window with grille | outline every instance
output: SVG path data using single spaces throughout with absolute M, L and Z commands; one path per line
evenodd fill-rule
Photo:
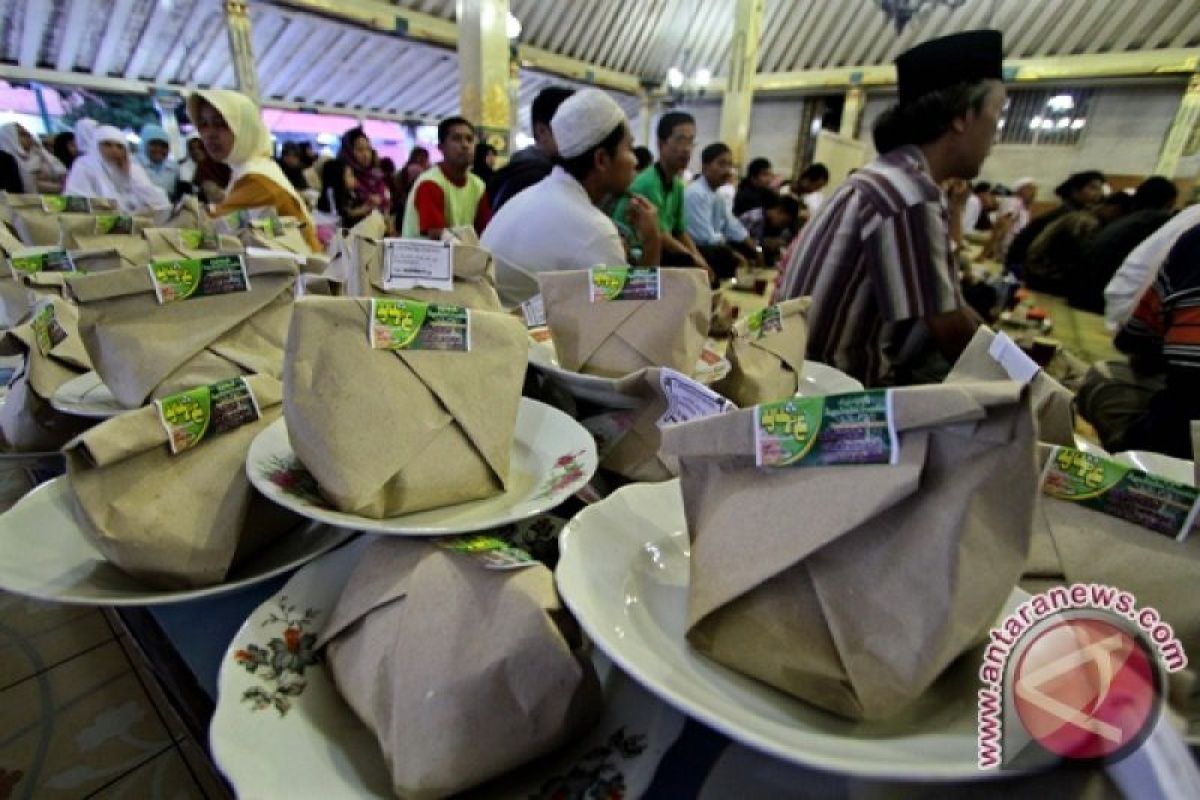
M 997 131 L 997 142 L 1004 144 L 1047 145 L 1073 145 L 1078 143 L 1088 124 L 1088 115 L 1095 91 L 1088 88 L 1052 89 L 1011 90 Z

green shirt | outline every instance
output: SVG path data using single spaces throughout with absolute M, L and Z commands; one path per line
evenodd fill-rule
M 418 193 L 422 193 L 422 186 L 428 183 L 438 187 L 441 192 L 440 203 L 434 203 L 442 210 L 442 215 L 433 227 L 450 228 L 473 225 L 476 221 L 480 203 L 486 195 L 486 186 L 478 176 L 468 171 L 465 185 L 457 186 L 448 179 L 437 164 L 419 176 L 408 196 L 400 235 L 405 238 L 422 238 L 421 214 L 418 205 Z
M 660 166 L 656 163 L 637 175 L 630 187 L 629 193 L 643 196 L 657 208 L 659 228 L 661 232 L 680 237 L 685 231 L 684 198 L 684 184 L 680 176 L 675 176 L 668 185 L 663 184 L 665 177 Z M 627 198 L 622 198 L 614 208 L 613 217 L 619 224 L 626 224 L 625 215 L 628 203 Z

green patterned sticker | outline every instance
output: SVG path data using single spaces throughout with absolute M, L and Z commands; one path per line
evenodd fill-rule
M 772 305 L 752 314 L 747 317 L 747 333 L 748 337 L 756 340 L 775 333 L 782 331 L 782 315 L 778 305 Z
M 1182 539 L 1190 533 L 1200 507 L 1197 501 L 1200 495 L 1196 488 L 1164 478 L 1103 458 L 1065 447 L 1056 447 L 1051 454 L 1042 483 L 1042 491 L 1051 497 L 1076 503 L 1128 521 L 1158 533 Z
M 239 377 L 155 400 L 161 422 L 169 436 L 169 444 L 173 455 L 194 447 L 203 440 L 258 420 L 261 416 L 257 401 L 249 385 Z
M 95 225 L 95 231 L 96 235 L 115 234 L 134 234 L 134 221 L 132 216 L 117 214 L 101 214 L 96 216 Z
M 47 302 L 36 311 L 31 322 L 35 340 L 38 350 L 43 356 L 49 354 L 54 347 L 66 338 L 68 334 L 58 321 L 56 315 L 56 309 L 52 303 Z
M 624 300 L 658 300 L 661 296 L 661 286 L 659 270 L 655 268 L 597 268 L 589 270 L 591 303 Z
M 54 213 L 62 213 L 66 212 L 77 213 L 88 213 L 92 211 L 91 202 L 89 198 L 81 196 L 57 195 L 41 195 L 41 202 L 44 211 Z
M 211 250 L 215 251 L 220 249 L 219 236 L 214 233 L 198 229 L 179 229 L 178 234 L 181 245 L 185 248 L 193 250 Z
M 237 210 L 224 216 L 219 221 L 226 232 L 235 233 L 242 230 L 253 230 L 269 236 L 277 236 L 282 234 L 283 226 L 276 209 L 268 207 Z
M 370 308 L 369 339 L 372 349 L 470 351 L 470 311 L 460 306 L 436 305 L 411 300 L 387 298 L 372 298 Z
M 500 570 L 508 570 L 524 568 L 538 563 L 529 553 L 500 538 L 484 534 L 469 534 L 459 536 L 437 539 L 435 544 L 452 552 L 467 554 L 475 558 L 487 569 Z
M 40 272 L 75 272 L 76 268 L 70 254 L 64 249 L 44 252 L 13 255 L 9 260 L 10 269 L 14 277 L 18 277 L 23 274 L 34 274 Z
M 241 255 L 224 255 L 198 259 L 177 259 L 152 262 L 149 267 L 158 300 L 160 304 L 193 298 L 249 291 L 250 287 L 244 259 Z
M 758 466 L 780 467 L 791 466 L 822 466 L 840 464 L 895 464 L 899 453 L 891 406 L 891 395 L 889 390 L 873 390 L 864 392 L 812 397 L 794 397 L 784 401 L 756 406 L 754 415 L 756 462 Z

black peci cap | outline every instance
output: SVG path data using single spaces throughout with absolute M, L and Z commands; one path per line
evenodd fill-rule
M 911 102 L 923 95 L 960 83 L 990 79 L 1003 80 L 1003 49 L 1001 32 L 993 30 L 976 30 L 950 35 L 921 43 L 898 56 L 895 61 L 897 72 L 899 99 L 902 104 Z

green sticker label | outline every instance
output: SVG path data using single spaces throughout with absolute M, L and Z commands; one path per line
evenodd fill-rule
M 177 454 L 198 445 L 203 440 L 258 420 L 261 416 L 257 400 L 245 379 L 238 377 L 155 400 L 161 422 L 168 434 L 171 454 Z
M 40 272 L 76 272 L 76 267 L 69 253 L 63 250 L 56 250 L 48 252 L 34 253 L 14 256 L 9 259 L 10 270 L 15 278 L 23 274 L 34 274 Z
M 470 311 L 460 306 L 436 305 L 411 300 L 387 298 L 373 298 L 370 304 L 369 339 L 372 349 L 470 351 Z
M 112 234 L 134 234 L 134 221 L 132 216 L 117 214 L 101 214 L 96 216 L 95 227 L 95 233 L 99 235 Z
M 659 270 L 654 268 L 599 268 L 589 270 L 591 303 L 624 300 L 658 300 L 661 295 L 661 286 Z
M 149 267 L 158 300 L 160 304 L 193 298 L 249 291 L 250 283 L 242 255 L 224 255 L 198 259 L 177 259 L 152 262 Z
M 1056 447 L 1050 457 L 1042 483 L 1042 491 L 1051 497 L 1081 504 L 1087 507 L 1133 523 L 1158 533 L 1182 539 L 1188 535 L 1195 522 L 1200 494 L 1196 488 L 1164 478 L 1103 458 L 1065 447 Z
M 283 234 L 283 224 L 274 208 L 265 207 L 261 208 L 243 209 L 229 213 L 219 220 L 220 225 L 228 232 L 233 233 L 243 230 L 252 230 L 270 236 L 277 236 Z
M 747 317 L 747 337 L 756 340 L 782 331 L 782 315 L 778 305 L 772 305 L 752 314 Z
M 81 196 L 57 195 L 41 195 L 42 210 L 53 213 L 88 213 L 92 211 L 91 202 L 89 198 Z
M 32 327 L 37 348 L 43 356 L 49 354 L 54 347 L 66 338 L 68 334 L 57 320 L 55 306 L 51 303 L 47 303 L 36 311 L 32 319 Z
M 453 537 L 436 539 L 437 545 L 449 551 L 469 555 L 476 559 L 487 569 L 508 570 L 524 568 L 538 563 L 529 553 L 498 537 L 484 534 L 470 534 Z
M 757 406 L 754 414 L 756 461 L 758 466 L 778 467 L 793 466 L 821 466 L 841 464 L 895 464 L 899 453 L 891 405 L 891 393 L 887 390 L 873 390 L 864 392 L 812 397 L 795 397 L 779 402 Z
M 198 229 L 179 229 L 178 234 L 181 246 L 187 249 L 198 250 L 220 250 L 219 236 L 214 233 Z

